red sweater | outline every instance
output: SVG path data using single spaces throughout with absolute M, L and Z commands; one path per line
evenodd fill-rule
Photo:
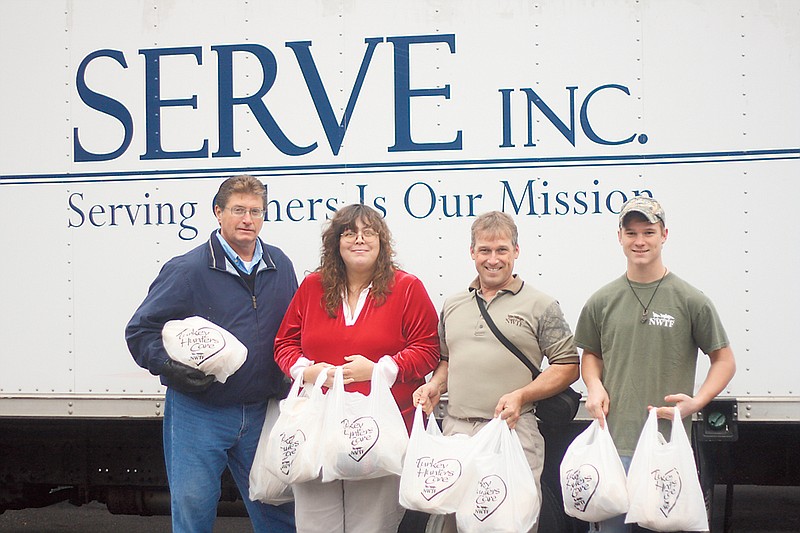
M 390 355 L 399 368 L 398 375 L 392 391 L 409 429 L 413 418 L 412 392 L 424 383 L 424 377 L 436 368 L 439 360 L 438 318 L 433 305 L 421 281 L 413 275 L 397 270 L 394 281 L 383 304 L 377 306 L 371 291 L 354 325 L 346 327 L 341 308 L 334 319 L 330 317 L 324 307 L 321 277 L 316 271 L 304 279 L 291 302 L 275 338 L 275 360 L 286 375 L 301 355 L 317 363 L 326 362 L 336 366 L 343 365 L 345 356 L 359 354 L 375 362 L 385 355 Z M 370 394 L 370 381 L 347 384 L 346 391 Z

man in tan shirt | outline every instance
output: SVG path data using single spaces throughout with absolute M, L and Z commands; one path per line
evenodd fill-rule
M 556 300 L 525 283 L 513 273 L 514 263 L 519 256 L 518 233 L 513 219 L 504 213 L 493 211 L 479 216 L 473 224 L 470 250 L 478 275 L 469 288 L 448 298 L 443 307 L 440 318 L 441 360 L 430 381 L 415 391 L 414 402 L 430 413 L 444 393 L 448 393 L 447 415 L 443 421 L 443 434 L 475 434 L 493 418 L 499 416 L 517 431 L 541 495 L 540 479 L 544 458 L 544 444 L 533 409 L 536 402 L 559 393 L 579 377 L 578 356 L 571 331 Z M 488 327 L 477 304 L 476 298 L 481 298 L 498 329 L 540 368 L 545 356 L 550 365 L 533 381 L 529 370 L 497 338 Z M 443 532 L 456 532 L 454 516 L 448 516 Z M 532 531 L 538 531 L 538 520 Z

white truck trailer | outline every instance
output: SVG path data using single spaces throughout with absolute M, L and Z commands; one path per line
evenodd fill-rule
M 668 266 L 712 297 L 727 327 L 738 362 L 738 373 L 708 415 L 697 418 L 695 443 L 708 483 L 796 484 L 800 472 L 795 447 L 800 439 L 800 359 L 791 350 L 791 334 L 800 322 L 800 249 L 795 232 L 800 179 L 800 4 L 790 1 L 657 0 L 411 1 L 323 0 L 294 2 L 185 0 L 9 0 L 0 5 L 0 185 L 3 257 L 0 280 L 0 510 L 42 505 L 66 497 L 78 504 L 97 498 L 116 512 L 161 512 L 165 508 L 160 428 L 164 392 L 157 379 L 135 365 L 126 348 L 122 330 L 164 261 L 203 242 L 215 226 L 210 201 L 222 178 L 246 172 L 261 178 L 268 188 L 269 204 L 262 238 L 286 250 L 301 277 L 318 265 L 320 229 L 335 208 L 361 201 L 382 211 L 393 231 L 401 266 L 422 278 L 437 306 L 475 277 L 468 253 L 469 226 L 476 215 L 495 208 L 511 214 L 521 227 L 521 253 L 516 270 L 530 283 L 558 297 L 572 326 L 589 294 L 625 269 L 615 234 L 619 206 L 632 195 L 654 195 L 666 206 L 671 236 L 664 253 Z

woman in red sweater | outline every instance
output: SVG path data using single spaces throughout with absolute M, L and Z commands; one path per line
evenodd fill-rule
M 346 390 L 369 394 L 373 364 L 383 358 L 391 371 L 392 393 L 409 429 L 413 416 L 412 394 L 439 362 L 438 317 L 424 286 L 418 278 L 399 269 L 394 262 L 391 234 L 383 218 L 373 209 L 362 204 L 353 204 L 338 210 L 322 234 L 322 254 L 320 267 L 303 280 L 287 311 L 275 340 L 275 361 L 288 376 L 312 384 L 321 372 L 328 372 L 327 387 L 332 385 L 334 367 L 341 366 Z M 319 532 L 378 533 L 396 531 L 404 512 L 399 503 L 399 476 L 392 475 L 369 480 L 322 482 L 318 480 L 293 485 L 297 530 L 301 533 Z

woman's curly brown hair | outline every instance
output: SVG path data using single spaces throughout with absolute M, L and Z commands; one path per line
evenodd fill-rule
M 342 295 L 346 293 L 347 287 L 346 267 L 339 251 L 341 234 L 346 230 L 357 232 L 357 221 L 361 220 L 362 224 L 377 231 L 380 246 L 370 291 L 377 305 L 381 305 L 390 291 L 397 266 L 394 262 L 394 253 L 391 234 L 385 221 L 377 211 L 363 204 L 351 204 L 338 210 L 322 233 L 322 241 L 320 267 L 316 270 L 320 273 L 324 294 L 322 303 L 330 317 L 336 317 L 342 306 Z

